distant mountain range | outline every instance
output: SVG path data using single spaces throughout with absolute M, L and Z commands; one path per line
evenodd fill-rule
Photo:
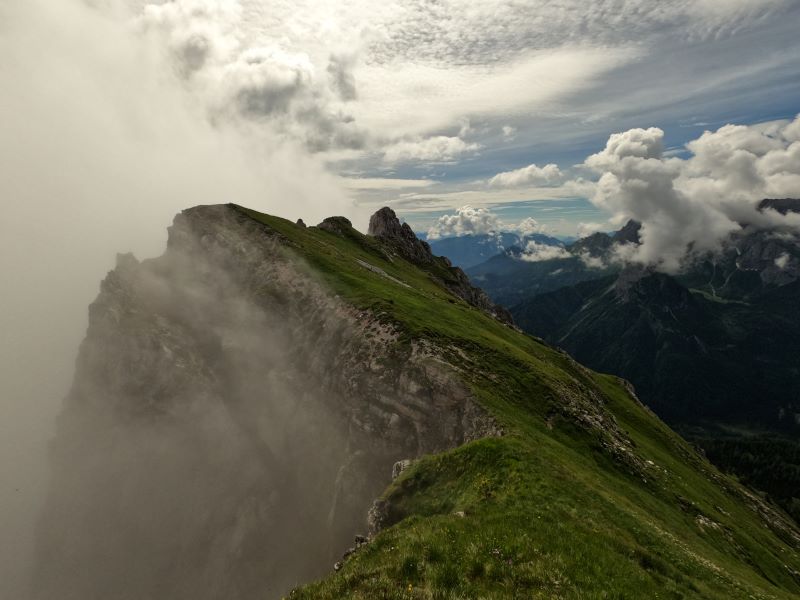
M 618 271 L 619 267 L 609 263 L 606 259 L 611 247 L 617 243 L 638 243 L 639 224 L 631 221 L 619 231 L 609 234 L 598 232 L 567 245 L 560 243 L 565 251 L 555 258 L 547 258 L 526 252 L 527 244 L 512 246 L 482 263 L 464 268 L 476 285 L 481 287 L 496 301 L 509 307 L 535 295 L 555 290 L 584 281 L 596 279 Z
M 576 359 L 600 371 L 618 374 L 633 382 L 642 398 L 663 418 L 674 425 L 714 424 L 738 427 L 747 423 L 748 427 L 800 433 L 800 368 L 800 321 L 796 312 L 800 302 L 800 282 L 769 288 L 745 301 L 721 298 L 687 286 L 680 278 L 630 268 L 616 275 L 582 283 L 537 296 L 511 308 L 518 325 L 569 351 Z
M 565 247 L 569 256 L 529 263 L 510 250 L 466 271 L 495 301 L 508 305 L 518 326 L 560 347 L 591 368 L 619 375 L 631 381 L 644 401 L 668 423 L 705 448 L 716 462 L 773 495 L 800 520 L 800 285 L 800 245 L 797 240 L 763 231 L 738 234 L 730 239 L 721 255 L 699 262 L 680 275 L 672 276 L 639 267 L 612 266 L 602 260 L 616 243 L 638 243 L 639 224 L 631 222 L 614 235 L 594 234 Z M 765 200 L 760 206 L 781 212 L 800 211 L 800 199 Z
M 562 241 L 554 237 L 539 233 L 524 235 L 511 232 L 499 232 L 486 234 L 475 234 L 431 240 L 429 242 L 433 254 L 439 256 L 446 256 L 454 265 L 465 269 L 481 263 L 512 248 L 524 248 L 529 242 L 556 247 L 565 246 Z

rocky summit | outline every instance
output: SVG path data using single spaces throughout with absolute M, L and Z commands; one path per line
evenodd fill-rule
M 499 320 L 510 324 L 514 321 L 506 308 L 492 302 L 483 290 L 472 285 L 467 276 L 461 268 L 453 266 L 447 258 L 434 256 L 428 243 L 419 239 L 407 223 L 401 223 L 392 209 L 385 206 L 370 217 L 368 234 L 381 241 L 390 254 L 396 255 L 430 272 L 435 279 L 450 291 L 470 304 L 487 312 Z

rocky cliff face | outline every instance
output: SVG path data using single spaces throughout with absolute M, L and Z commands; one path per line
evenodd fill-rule
M 285 238 L 232 205 L 192 208 L 175 217 L 165 255 L 142 262 L 123 254 L 90 308 L 90 322 L 51 450 L 53 481 L 38 533 L 34 597 L 41 600 L 73 598 L 81 600 L 276 598 L 293 586 L 326 573 L 357 533 L 365 531 L 368 508 L 389 482 L 394 462 L 453 447 L 480 436 L 497 434 L 497 429 L 435 347 L 406 341 L 371 312 L 358 311 L 331 294 L 300 261 Z

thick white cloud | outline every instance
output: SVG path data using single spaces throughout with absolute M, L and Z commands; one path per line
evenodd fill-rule
M 578 237 L 581 238 L 586 237 L 594 233 L 605 231 L 609 231 L 610 227 L 608 223 L 604 224 L 603 223 L 589 222 L 579 222 L 576 231 Z
M 437 163 L 451 162 L 465 154 L 472 154 L 480 149 L 480 145 L 473 142 L 467 142 L 459 137 L 435 136 L 430 138 L 399 142 L 385 149 L 384 154 L 384 161 L 388 163 L 416 162 Z
M 522 254 L 518 257 L 525 262 L 537 262 L 554 259 L 569 258 L 573 256 L 561 246 L 554 246 L 538 243 L 530 240 L 527 244 Z
M 531 217 L 527 217 L 514 227 L 514 230 L 523 236 L 539 233 L 543 233 L 546 231 L 546 227 Z
M 592 199 L 594 203 L 610 212 L 618 225 L 631 218 L 642 223 L 640 247 L 624 247 L 622 259 L 652 265 L 667 272 L 679 271 L 686 259 L 699 254 L 717 251 L 724 240 L 744 225 L 785 230 L 800 230 L 800 214 L 781 215 L 773 211 L 759 212 L 756 205 L 765 197 L 800 197 L 800 142 L 795 140 L 800 115 L 792 122 L 782 121 L 753 126 L 727 125 L 713 132 L 709 131 L 686 145 L 692 155 L 687 159 L 664 157 L 663 131 L 656 128 L 631 130 L 611 136 L 604 150 L 587 158 L 586 165 L 601 175 Z
M 146 3 L 137 21 L 138 28 L 146 35 L 160 39 L 167 50 L 177 73 L 182 76 L 188 89 L 204 100 L 213 120 L 250 120 L 249 126 L 266 123 L 270 128 L 264 135 L 277 133 L 305 144 L 309 149 L 317 151 L 335 148 L 362 148 L 368 137 L 345 108 L 357 95 L 353 69 L 357 55 L 352 51 L 328 55 L 326 65 L 318 65 L 305 50 L 287 47 L 284 36 L 262 37 L 256 43 L 245 35 L 242 5 L 236 0 L 177 0 L 169 3 Z
M 221 82 L 224 94 L 220 100 L 220 107 L 238 106 L 245 113 L 256 117 L 287 113 L 295 102 L 302 100 L 304 95 L 308 95 L 315 79 L 315 70 L 307 55 L 300 53 L 289 53 L 278 47 L 248 49 L 223 69 Z
M 800 141 L 795 139 L 795 129 L 800 121 L 800 115 L 792 123 L 774 122 L 753 126 L 727 125 L 714 132 L 707 131 L 699 138 L 687 144 L 687 148 L 695 155 L 687 163 L 684 175 L 680 184 L 690 193 L 697 195 L 703 194 L 722 206 L 726 213 L 738 219 L 752 219 L 752 200 L 758 197 L 796 197 L 800 195 Z
M 557 183 L 562 179 L 562 175 L 561 171 L 557 165 L 551 163 L 540 167 L 534 164 L 515 170 L 499 173 L 491 178 L 488 183 L 493 187 L 515 187 L 527 185 L 532 186 L 536 186 L 551 185 Z
M 579 258 L 584 265 L 588 268 L 593 269 L 604 269 L 609 266 L 606 262 L 603 257 L 599 256 L 593 256 L 588 252 L 583 252 L 579 254 Z
M 473 235 L 493 233 L 500 231 L 503 226 L 498 217 L 485 208 L 473 208 L 469 206 L 462 206 L 456 210 L 455 214 L 441 216 L 428 231 L 428 239 L 435 239 L 449 237 L 454 237 L 473 234 Z
M 435 239 L 468 235 L 490 234 L 501 232 L 508 232 L 515 233 L 522 237 L 537 233 L 545 233 L 548 228 L 530 216 L 517 223 L 507 224 L 489 209 L 482 207 L 476 208 L 469 205 L 465 205 L 457 209 L 454 214 L 446 214 L 437 219 L 427 232 L 428 238 Z
M 646 159 L 661 159 L 664 149 L 663 139 L 664 133 L 661 129 L 653 127 L 648 129 L 632 129 L 623 133 L 616 133 L 611 135 L 603 151 L 588 158 L 585 164 L 596 169 L 601 169 L 608 165 L 614 164 L 619 160 L 630 157 Z

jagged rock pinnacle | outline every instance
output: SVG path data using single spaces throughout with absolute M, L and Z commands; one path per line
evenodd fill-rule
M 429 244 L 419 239 L 407 223 L 401 223 L 393 210 L 388 207 L 383 207 L 370 218 L 368 234 L 391 244 L 400 255 L 416 264 L 426 264 L 434 260 Z
M 383 207 L 371 216 L 369 223 L 368 235 L 379 237 L 395 237 L 400 235 L 401 228 L 401 224 L 394 211 L 388 207 Z
M 447 258 L 434 256 L 428 243 L 419 239 L 407 223 L 401 223 L 393 210 L 388 207 L 383 207 L 370 218 L 368 234 L 381 241 L 391 252 L 428 271 L 448 290 L 468 303 L 487 312 L 505 323 L 513 324 L 513 320 L 509 312 L 504 308 L 494 304 L 482 289 L 472 286 L 463 270 L 453 266 Z

